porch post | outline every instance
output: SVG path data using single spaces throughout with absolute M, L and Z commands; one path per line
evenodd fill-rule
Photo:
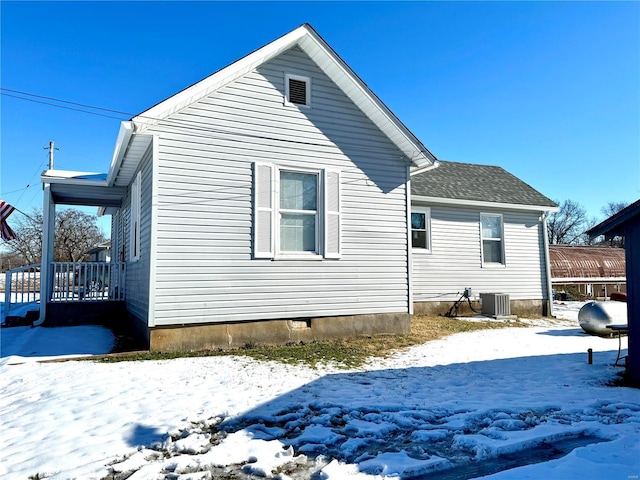
M 44 322 L 46 315 L 46 305 L 51 296 L 52 282 L 52 268 L 54 245 L 55 221 L 55 204 L 52 197 L 49 183 L 43 183 L 43 218 L 41 268 L 40 275 L 40 313 L 38 321 L 33 324 L 37 326 Z

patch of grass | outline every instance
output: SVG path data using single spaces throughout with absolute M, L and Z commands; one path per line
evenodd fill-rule
M 231 355 L 241 355 L 264 361 L 275 361 L 287 364 L 303 364 L 314 368 L 319 365 L 332 364 L 344 368 L 354 368 L 360 366 L 370 357 L 386 357 L 398 350 L 438 339 L 457 333 L 481 330 L 529 326 L 519 321 L 504 322 L 484 321 L 469 321 L 439 316 L 414 315 L 411 322 L 411 332 L 407 335 L 383 335 L 328 341 L 303 342 L 279 346 L 272 346 L 249 344 L 241 348 L 226 350 L 221 349 L 190 352 L 136 352 L 128 354 L 124 353 L 102 357 L 98 361 L 112 363 L 110 362 L 141 360 L 163 360 L 179 358 Z

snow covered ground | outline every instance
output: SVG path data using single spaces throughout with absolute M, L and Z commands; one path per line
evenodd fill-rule
M 637 479 L 640 474 L 640 390 L 607 385 L 621 369 L 612 366 L 617 354 L 618 340 L 590 336 L 581 331 L 576 319 L 581 303 L 556 304 L 556 314 L 569 320 L 530 321 L 535 326 L 460 334 L 398 352 L 389 359 L 373 359 L 363 368 L 347 371 L 328 366 L 316 370 L 232 356 L 107 364 L 83 361 L 40 363 L 41 358 L 108 352 L 114 339 L 109 332 L 98 327 L 37 328 L 19 327 L 1 329 L 0 388 L 0 479 L 50 478 L 55 479 L 171 479 L 250 478 L 341 479 L 418 478 L 565 479 Z M 594 365 L 587 364 L 587 348 L 594 349 Z

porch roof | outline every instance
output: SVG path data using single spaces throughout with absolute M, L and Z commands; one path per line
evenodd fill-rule
M 113 207 L 117 208 L 121 206 L 122 200 L 126 194 L 126 187 L 108 186 L 106 173 L 83 172 L 56 170 L 46 170 L 41 176 L 42 183 L 50 184 L 52 200 L 57 204 L 61 204 L 82 206 Z

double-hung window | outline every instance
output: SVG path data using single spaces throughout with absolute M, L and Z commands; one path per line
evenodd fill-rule
M 494 214 L 480 213 L 481 244 L 483 265 L 505 265 L 504 250 L 504 239 L 503 218 L 501 214 Z
M 411 243 L 413 249 L 419 249 L 415 251 L 429 252 L 431 250 L 430 219 L 430 208 L 426 207 L 412 207 L 411 216 Z
M 279 195 L 280 253 L 291 253 L 310 252 L 318 255 L 318 212 L 319 174 L 279 170 Z
M 257 162 L 254 166 L 254 225 L 253 258 L 283 259 L 307 259 L 340 258 L 341 252 L 340 173 L 334 170 L 322 169 L 315 170 L 289 167 Z

